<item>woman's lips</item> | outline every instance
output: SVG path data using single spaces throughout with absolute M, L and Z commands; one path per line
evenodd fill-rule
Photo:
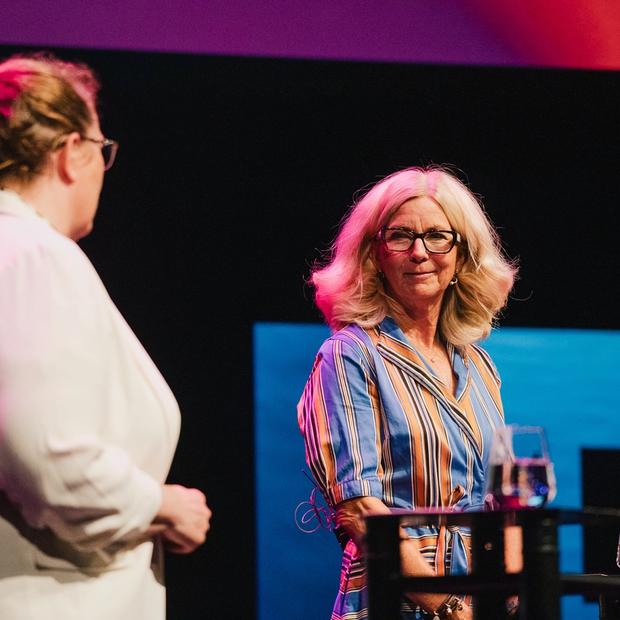
M 432 271 L 430 272 L 408 272 L 404 274 L 407 276 L 418 278 L 422 278 L 423 277 L 432 275 L 434 272 Z

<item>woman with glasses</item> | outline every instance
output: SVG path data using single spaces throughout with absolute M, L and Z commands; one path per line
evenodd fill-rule
M 4 620 L 72 619 L 109 620 L 163 619 L 166 611 L 162 569 L 162 543 L 172 552 L 189 553 L 204 541 L 211 517 L 202 491 L 165 484 L 179 435 L 179 409 L 170 389 L 110 299 L 94 268 L 75 242 L 91 231 L 106 170 L 112 166 L 118 145 L 103 136 L 96 111 L 97 82 L 90 69 L 45 55 L 14 56 L 0 64 L 0 550 L 0 617 Z
M 322 344 L 298 405 L 298 422 L 305 441 L 306 460 L 320 489 L 336 513 L 336 532 L 344 550 L 339 588 L 331 620 L 355 620 L 367 617 L 366 577 L 362 549 L 365 516 L 369 513 L 389 513 L 391 508 L 475 509 L 484 505 L 484 484 L 494 427 L 503 424 L 499 377 L 491 358 L 476 342 L 486 338 L 512 287 L 517 268 L 503 256 L 498 236 L 475 196 L 453 174 L 439 167 L 402 169 L 378 182 L 351 209 L 343 221 L 327 261 L 314 269 L 311 277 L 316 304 L 334 333 Z M 402 563 L 404 574 L 423 576 L 465 573 L 469 566 L 469 531 L 461 529 L 429 527 L 403 528 Z M 402 618 L 470 619 L 473 615 L 467 599 L 448 594 L 409 593 L 401 601 Z M 516 546 L 511 542 L 508 563 L 516 568 Z

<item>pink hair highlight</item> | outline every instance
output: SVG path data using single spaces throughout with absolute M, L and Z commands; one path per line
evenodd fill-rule
M 0 72 L 0 112 L 6 119 L 10 118 L 14 102 L 22 92 L 21 82 L 24 72 L 16 69 Z

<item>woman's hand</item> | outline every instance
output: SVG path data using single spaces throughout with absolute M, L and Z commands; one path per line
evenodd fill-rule
M 454 611 L 450 617 L 453 620 L 473 620 L 473 613 L 472 609 L 473 609 L 470 605 L 464 604 L 462 610 Z
M 193 488 L 187 488 L 180 485 L 163 485 L 162 490 L 162 503 L 150 529 L 150 533 L 157 534 L 161 537 L 169 551 L 176 553 L 189 553 L 193 551 L 205 541 L 211 515 L 211 512 L 206 503 L 206 497 L 200 490 Z
M 371 514 L 390 514 L 390 509 L 380 499 L 373 497 L 360 497 L 344 501 L 336 506 L 336 519 L 338 526 L 344 529 L 348 536 L 355 541 L 358 548 L 363 548 L 365 533 L 365 517 Z M 434 576 L 435 572 L 420 552 L 416 540 L 406 538 L 406 533 L 402 530 L 401 557 L 401 568 L 404 576 Z M 440 606 L 446 598 L 447 594 L 411 593 L 404 593 L 416 604 L 427 610 L 433 610 Z M 455 610 L 450 616 L 451 620 L 472 620 L 473 616 L 471 607 L 465 603 L 462 610 Z

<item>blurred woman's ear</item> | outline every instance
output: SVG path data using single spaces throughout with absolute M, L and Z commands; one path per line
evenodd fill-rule
M 86 156 L 81 148 L 82 142 L 80 135 L 76 132 L 71 132 L 67 137 L 64 143 L 52 156 L 52 162 L 55 162 L 58 174 L 62 181 L 69 184 L 73 183 L 77 180 L 80 167 L 83 165 Z

